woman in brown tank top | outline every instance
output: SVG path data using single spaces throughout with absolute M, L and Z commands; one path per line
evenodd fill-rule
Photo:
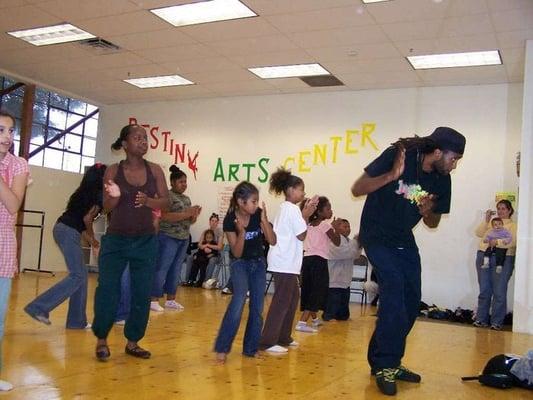
M 140 125 L 128 125 L 121 129 L 120 135 L 112 146 L 114 150 L 125 149 L 126 159 L 109 167 L 104 176 L 104 210 L 111 215 L 108 230 L 102 238 L 98 264 L 99 268 L 98 286 L 95 295 L 95 315 L 93 325 L 93 332 L 97 338 L 96 357 L 101 361 L 105 361 L 110 357 L 107 336 L 113 324 L 117 309 L 120 295 L 120 280 L 125 267 L 129 265 L 131 277 L 131 311 L 124 330 L 124 334 L 128 341 L 125 350 L 127 354 L 142 358 L 150 358 L 150 352 L 138 346 L 138 342 L 144 336 L 148 320 L 150 301 L 150 291 L 157 254 L 157 241 L 153 221 L 152 210 L 157 209 L 166 210 L 168 206 L 168 193 L 162 169 L 159 165 L 146 161 L 144 157 L 148 149 L 148 141 L 146 131 Z

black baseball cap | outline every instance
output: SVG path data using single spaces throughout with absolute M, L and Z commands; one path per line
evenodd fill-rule
M 466 143 L 466 138 L 462 134 L 451 128 L 447 127 L 437 127 L 431 135 L 427 137 L 431 139 L 438 145 L 439 149 L 444 150 L 452 151 L 458 154 L 463 155 Z

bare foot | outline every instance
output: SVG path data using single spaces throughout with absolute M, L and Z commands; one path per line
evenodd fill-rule
M 227 354 L 225 353 L 216 353 L 215 363 L 218 365 L 222 365 L 225 364 L 227 358 Z

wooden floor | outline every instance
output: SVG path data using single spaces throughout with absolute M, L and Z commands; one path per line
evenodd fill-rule
M 93 354 L 95 339 L 91 331 L 66 331 L 64 327 L 66 304 L 62 305 L 51 314 L 52 326 L 45 326 L 29 318 L 22 310 L 25 304 L 60 278 L 27 273 L 14 281 L 3 348 L 5 365 L 1 376 L 15 385 L 15 390 L 0 395 L 0 399 L 228 399 L 307 399 L 367 399 L 382 398 L 369 374 L 366 358 L 366 347 L 375 322 L 375 309 L 369 307 L 362 316 L 359 304 L 351 305 L 352 319 L 347 322 L 329 322 L 316 334 L 295 333 L 295 338 L 300 344 L 299 348 L 290 350 L 288 355 L 276 356 L 262 355 L 259 359 L 242 358 L 242 328 L 226 365 L 214 365 L 212 350 L 214 339 L 224 311 L 230 299 L 219 292 L 193 288 L 179 288 L 178 299 L 185 307 L 184 311 L 152 314 L 146 336 L 141 343 L 153 353 L 151 360 L 138 360 L 124 354 L 123 327 L 114 326 L 109 338 L 112 356 L 107 363 L 97 362 Z M 505 352 L 523 354 L 532 347 L 533 336 L 421 321 L 415 325 L 409 339 L 405 365 L 423 375 L 422 384 L 399 383 L 398 399 L 499 399 L 531 399 L 531 393 L 521 389 L 500 390 L 483 387 L 477 382 L 461 383 L 460 376 L 477 374 L 491 356 Z M 91 315 L 95 276 L 91 274 L 89 307 Z

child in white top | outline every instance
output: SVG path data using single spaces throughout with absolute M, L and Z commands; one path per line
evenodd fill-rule
M 297 344 L 291 337 L 293 323 L 299 299 L 299 293 L 298 276 L 300 272 L 303 254 L 303 241 L 306 235 L 308 218 L 315 211 L 318 198 L 306 201 L 302 211 L 296 204 L 302 201 L 305 195 L 305 188 L 303 180 L 287 170 L 280 168 L 270 177 L 270 192 L 285 195 L 285 201 L 281 204 L 279 212 L 274 221 L 273 229 L 277 238 L 276 244 L 270 247 L 268 255 L 268 271 L 272 272 L 275 285 L 275 290 L 263 330 L 260 344 L 260 348 L 270 353 L 287 353 L 287 346 L 296 346 Z
M 328 259 L 329 281 L 329 288 L 326 308 L 322 317 L 326 321 L 333 319 L 340 320 L 347 320 L 350 315 L 349 309 L 350 291 L 350 285 L 352 280 L 354 264 L 354 260 L 362 254 L 357 240 L 349 238 L 351 230 L 349 222 L 345 219 L 338 219 L 339 223 L 335 229 L 340 236 L 341 242 L 338 247 L 330 244 Z

